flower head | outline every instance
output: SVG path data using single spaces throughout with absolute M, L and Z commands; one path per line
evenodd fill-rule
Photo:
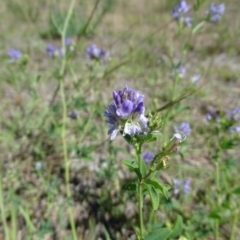
M 189 180 L 185 180 L 184 182 L 183 180 L 183 192 L 186 196 L 187 195 L 189 194 L 191 190 L 190 181 Z
M 65 41 L 65 45 L 67 46 L 71 46 L 72 45 L 72 41 L 71 38 L 66 38 Z
M 209 8 L 209 11 L 207 12 L 209 19 L 210 17 L 210 22 L 215 23 L 216 23 L 220 20 L 222 15 L 224 14 L 225 10 L 225 4 L 221 4 L 219 5 L 212 3 Z
M 144 152 L 142 153 L 142 157 L 146 164 L 150 164 L 152 161 L 154 157 L 154 154 L 153 153 L 148 151 L 149 152 Z
M 175 133 L 176 132 L 180 132 L 184 133 L 185 136 L 189 136 L 191 132 L 191 128 L 189 123 L 185 122 L 184 122 L 179 126 L 174 126 Z
M 173 181 L 173 191 L 174 195 L 178 195 L 181 192 L 186 195 L 188 195 L 189 194 L 191 190 L 190 181 L 188 180 L 181 181 L 178 179 L 174 178 Z
M 210 111 L 205 115 L 205 119 L 209 121 L 213 121 L 220 122 L 220 117 L 217 111 L 212 110 Z
M 76 120 L 78 118 L 79 112 L 74 110 L 69 114 L 69 118 L 73 119 L 71 120 Z
M 236 127 L 231 127 L 229 130 L 230 133 L 235 134 L 239 133 L 240 135 L 240 126 L 234 126 Z
M 188 12 L 190 8 L 186 1 L 183 0 L 181 1 L 173 8 L 172 13 L 172 15 L 171 13 L 173 19 L 178 20 L 180 20 L 182 18 L 182 14 L 185 13 L 187 13 Z
M 173 77 L 177 77 L 182 78 L 185 76 L 186 72 L 186 68 L 183 66 L 181 65 L 179 66 L 174 69 L 173 69 L 171 74 Z
M 8 62 L 12 63 L 16 61 L 22 57 L 22 53 L 18 50 L 11 48 L 13 49 L 9 49 L 9 52 L 8 50 L 7 54 L 10 58 L 10 61 Z
M 191 82 L 196 85 L 198 85 L 200 81 L 201 77 L 201 75 L 199 74 L 193 74 L 191 78 Z
M 136 91 L 131 89 L 126 86 L 123 91 L 113 92 L 113 96 L 114 102 L 108 105 L 108 109 L 104 112 L 104 116 L 108 118 L 106 121 L 109 125 L 110 128 L 107 134 L 111 135 L 111 140 L 113 140 L 116 136 L 119 131 L 122 131 L 124 137 L 127 134 L 132 136 L 136 134 L 142 134 L 148 130 L 148 119 L 144 115 L 145 109 L 143 101 L 144 97 L 143 95 Z
M 49 57 L 53 58 L 60 55 L 60 50 L 55 46 L 56 45 L 50 44 L 46 47 L 46 53 Z
M 86 51 L 86 56 L 88 60 L 98 60 L 107 61 L 109 57 L 109 54 L 102 49 L 98 48 L 95 44 L 93 44 L 89 46 Z
M 193 21 L 194 20 L 190 17 L 185 17 L 183 23 L 184 21 L 184 26 L 189 28 L 192 27 Z
M 227 114 L 230 120 L 235 121 L 236 121 L 240 120 L 240 108 L 238 107 L 239 108 L 235 108 L 235 109 L 231 111 Z
M 190 6 L 188 5 L 186 1 L 182 0 L 173 8 L 171 15 L 174 20 L 178 21 L 183 25 L 186 27 L 192 27 L 193 19 L 191 17 L 187 16 L 186 17 L 186 13 L 190 10 Z

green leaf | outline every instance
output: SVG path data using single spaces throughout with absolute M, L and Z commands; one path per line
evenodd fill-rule
M 235 194 L 240 195 L 240 188 L 236 188 L 235 191 L 234 189 L 232 193 Z
M 167 228 L 159 228 L 161 229 L 157 229 L 147 235 L 144 239 L 147 240 L 164 240 L 168 238 L 172 231 Z
M 147 172 L 147 167 L 145 161 L 141 160 L 140 162 L 141 166 L 141 171 L 140 171 L 142 176 L 146 176 Z
M 171 238 L 175 238 L 181 234 L 183 225 L 183 221 L 181 216 L 179 215 L 178 214 L 177 220 L 172 230 L 172 232 L 170 236 L 168 237 Z
M 139 166 L 138 165 L 135 161 L 129 160 L 123 160 L 122 163 L 128 167 L 136 173 L 139 179 L 143 178 L 142 177 L 141 173 L 140 172 Z
M 157 140 L 160 135 L 160 133 L 150 133 L 152 134 L 148 134 L 145 138 L 145 140 L 144 138 L 145 142 L 152 142 Z
M 202 23 L 201 21 L 198 25 L 194 27 L 192 31 L 192 35 L 196 34 L 204 25 L 206 23 L 203 21 Z
M 159 195 L 155 188 L 153 188 L 155 187 L 151 185 L 145 184 L 147 188 L 148 192 L 150 196 L 151 201 L 153 209 L 156 210 L 158 209 L 159 203 L 160 200 Z
M 133 144 L 133 140 L 131 135 L 126 134 L 124 137 L 124 138 L 131 146 Z
M 169 196 L 168 189 L 169 191 L 169 186 L 167 185 L 162 184 L 155 180 L 149 179 L 145 181 L 149 186 L 149 184 L 153 186 L 154 186 L 155 189 L 163 194 L 166 198 L 167 200 Z
M 131 183 L 127 184 L 125 187 L 124 185 L 124 190 L 131 191 L 137 191 L 137 184 L 135 183 Z
M 123 160 L 122 163 L 127 166 L 131 169 L 134 170 L 134 169 L 138 169 L 139 167 L 137 163 L 135 161 L 131 160 Z
M 212 211 L 214 212 L 210 213 L 209 218 L 214 219 L 220 220 L 221 218 L 221 217 L 216 211 Z

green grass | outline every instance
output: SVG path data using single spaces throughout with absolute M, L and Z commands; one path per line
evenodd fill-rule
M 239 106 L 239 54 L 240 18 L 236 7 L 237 1 L 226 2 L 226 13 L 217 25 L 207 24 L 189 40 L 191 29 L 184 29 L 179 33 L 176 23 L 170 20 L 170 13 L 175 1 L 99 1 L 76 1 L 73 13 L 69 20 L 69 26 L 66 30 L 66 36 L 72 37 L 75 47 L 74 53 L 63 59 L 51 59 L 44 52 L 49 42 L 61 47 L 61 35 L 70 3 L 65 1 L 24 1 L 8 0 L 0 3 L 1 24 L 0 49 L 1 64 L 0 69 L 0 177 L 2 181 L 0 187 L 1 218 L 0 223 L 0 239 L 12 240 L 19 239 L 56 239 L 61 240 L 74 239 L 74 231 L 78 239 L 88 240 L 103 239 L 121 240 L 135 239 L 138 226 L 136 197 L 132 192 L 124 191 L 124 186 L 135 176 L 120 162 L 125 159 L 134 158 L 127 143 L 119 136 L 112 143 L 107 136 L 108 127 L 102 114 L 111 100 L 113 90 L 122 89 L 126 85 L 137 90 L 145 95 L 146 113 L 162 106 L 174 98 L 180 97 L 187 89 L 196 89 L 190 79 L 195 72 L 202 75 L 200 85 L 204 85 L 197 93 L 162 113 L 164 122 L 163 137 L 156 145 L 146 145 L 144 150 L 150 150 L 156 153 L 166 140 L 172 136 L 174 126 L 186 121 L 190 123 L 192 132 L 181 148 L 180 154 L 172 156 L 170 160 L 170 167 L 160 172 L 157 178 L 167 184 L 173 185 L 173 179 L 189 179 L 191 183 L 191 191 L 189 195 L 174 195 L 172 189 L 168 200 L 162 196 L 159 208 L 154 215 L 150 210 L 150 199 L 145 199 L 143 218 L 148 230 L 157 226 L 172 227 L 178 214 L 182 215 L 184 226 L 180 239 L 200 239 L 207 240 L 216 239 L 237 240 L 240 233 L 239 176 L 239 135 L 233 136 L 226 129 L 227 119 L 219 123 L 206 122 L 204 116 L 209 109 L 218 110 L 222 113 Z M 92 42 L 110 52 L 112 58 L 106 63 L 89 63 L 85 57 L 85 50 Z M 177 65 L 181 60 L 187 71 L 186 76 L 175 85 L 171 76 L 172 64 Z M 19 49 L 25 56 L 11 65 L 6 54 L 9 48 Z M 197 16 L 203 16 L 211 1 L 205 0 Z M 75 109 L 79 114 L 77 120 L 72 120 L 68 116 Z M 42 170 L 35 169 L 37 162 L 42 164 Z M 182 49 L 189 46 L 185 56 Z M 69 167 L 69 175 L 65 176 Z M 56 15 L 58 20 L 54 22 Z

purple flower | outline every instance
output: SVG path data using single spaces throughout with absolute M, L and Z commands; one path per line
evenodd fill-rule
M 235 108 L 235 109 L 231 111 L 227 114 L 229 119 L 233 121 L 237 121 L 240 120 L 240 108 L 238 107 L 239 108 Z
M 190 181 L 189 180 L 185 180 L 183 183 L 183 192 L 186 196 L 187 195 L 189 194 L 191 190 Z
M 51 44 L 49 44 L 46 48 L 46 53 L 49 57 L 53 58 L 57 56 L 59 56 L 60 51 L 59 50 L 55 45 Z
M 79 114 L 79 112 L 74 110 L 69 114 L 69 118 L 74 119 L 72 120 L 76 120 Z
M 209 11 L 207 12 L 209 19 L 210 17 L 210 22 L 215 23 L 216 23 L 220 20 L 222 15 L 224 14 L 225 10 L 225 4 L 221 4 L 219 5 L 212 3 L 209 8 Z
M 71 38 L 66 38 L 65 41 L 65 45 L 67 46 L 71 46 L 72 45 L 72 41 Z
M 176 77 L 176 76 L 180 78 L 183 78 L 185 76 L 186 72 L 186 68 L 183 66 L 181 65 L 179 66 L 174 69 L 173 68 L 172 75 L 172 76 Z
M 191 128 L 189 123 L 185 122 L 184 122 L 179 126 L 174 126 L 175 133 L 176 132 L 180 132 L 184 134 L 185 136 L 189 136 L 191 132 Z
M 186 1 L 183 0 L 181 1 L 176 5 L 172 11 L 171 15 L 174 20 L 180 20 L 182 18 L 182 14 L 185 13 L 187 13 L 188 12 L 190 8 Z
M 37 171 L 41 171 L 43 168 L 43 164 L 40 162 L 36 162 L 35 167 Z
M 113 92 L 113 96 L 114 102 L 108 105 L 108 109 L 104 112 L 104 116 L 108 118 L 106 121 L 109 125 L 110 129 L 109 129 L 108 133 L 111 137 L 112 141 L 116 136 L 119 131 L 122 131 L 124 137 L 127 134 L 132 136 L 136 134 L 142 134 L 148 130 L 148 119 L 144 115 L 145 109 L 143 101 L 144 97 L 143 95 L 136 91 L 131 89 L 126 86 L 123 91 Z
M 22 57 L 22 53 L 18 50 L 11 48 L 13 49 L 9 49 L 7 53 L 7 54 L 10 58 L 10 61 L 8 62 L 12 63 L 16 61 Z
M 183 194 L 188 195 L 190 193 L 191 189 L 190 185 L 190 181 L 188 180 L 183 181 L 183 182 L 179 180 L 174 178 L 173 181 L 173 191 L 174 195 L 177 195 L 181 192 L 183 192 Z
M 99 48 L 94 44 L 93 44 L 89 46 L 86 51 L 86 58 L 89 60 L 99 60 L 97 61 L 101 60 L 104 61 L 104 62 L 108 60 L 109 56 L 110 55 L 103 50 Z
M 211 110 L 213 111 L 209 111 L 205 116 L 205 119 L 209 121 L 213 121 L 220 122 L 220 117 L 218 113 L 216 112 L 218 111 Z
M 146 164 L 150 164 L 152 161 L 154 157 L 154 154 L 153 153 L 148 151 L 149 152 L 144 152 L 142 153 L 142 157 Z
M 230 133 L 235 134 L 240 133 L 240 126 L 235 126 L 237 127 L 232 127 L 229 129 Z
M 201 75 L 199 74 L 194 74 L 193 76 L 192 74 L 191 81 L 192 83 L 196 85 L 199 84 L 201 77 Z
M 173 191 L 174 195 L 178 195 L 181 189 L 182 184 L 180 180 L 174 178 L 173 181 L 174 186 L 173 187 Z
M 190 17 L 186 17 L 185 19 L 184 17 L 183 23 L 184 21 L 184 26 L 189 28 L 192 27 L 193 19 Z

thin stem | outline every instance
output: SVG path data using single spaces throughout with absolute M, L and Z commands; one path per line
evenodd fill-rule
M 234 240 L 235 231 L 237 222 L 238 222 L 239 214 L 239 212 L 237 212 L 234 217 L 231 230 L 230 240 Z
M 70 181 L 70 168 L 69 170 L 70 163 L 68 159 L 68 155 L 66 137 L 66 129 L 67 111 L 67 107 L 65 94 L 64 87 L 64 75 L 66 68 L 66 59 L 67 61 L 66 52 L 66 48 L 65 41 L 67 28 L 71 17 L 72 16 L 75 3 L 75 0 L 72 0 L 68 10 L 68 13 L 65 20 L 62 32 L 61 33 L 62 44 L 62 48 L 64 55 L 62 59 L 62 62 L 59 74 L 60 75 L 60 79 L 59 81 L 61 97 L 62 105 L 62 123 L 61 134 L 63 149 L 64 158 L 65 174 L 66 192 L 68 200 L 72 199 L 71 198 Z M 73 211 L 72 206 L 68 205 L 68 213 L 72 232 L 74 240 L 77 240 L 76 227 L 75 225 Z
M 143 200 L 142 185 L 141 180 L 143 179 L 139 179 L 138 182 L 138 203 L 139 219 L 140 235 L 140 240 L 144 239 L 143 238 L 144 231 L 143 218 Z M 140 167 L 140 172 L 142 172 L 142 167 L 140 153 L 141 155 L 141 147 L 140 149 L 136 151 L 138 161 L 139 169 Z
M 218 157 L 215 163 L 216 168 L 215 172 L 216 170 L 216 178 L 215 182 L 216 180 L 217 194 L 217 207 L 218 207 L 220 203 L 219 194 L 220 187 L 219 176 L 219 164 Z M 219 221 L 217 218 L 215 221 L 215 240 L 218 240 L 219 236 Z
M 9 230 L 7 225 L 5 213 L 4 204 L 4 199 L 2 185 L 2 171 L 0 168 L 0 203 L 1 217 L 4 229 L 5 237 L 6 235 L 6 240 L 10 240 Z

